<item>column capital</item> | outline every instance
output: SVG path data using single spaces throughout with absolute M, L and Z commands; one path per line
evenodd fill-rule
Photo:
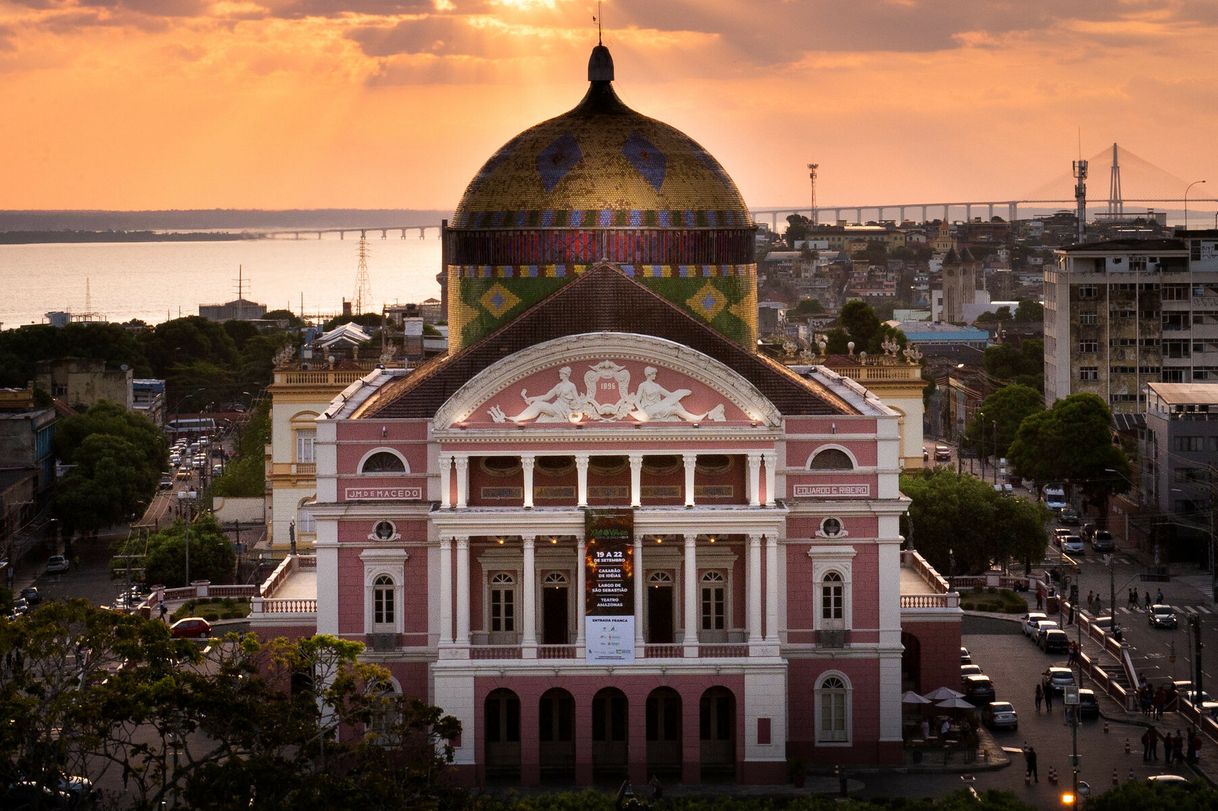
M 750 464 L 760 464 L 764 454 L 762 451 L 750 451 L 745 454 Z
M 632 464 L 641 464 L 644 458 L 644 454 L 640 452 L 632 452 L 627 454 L 629 462 Z
M 685 547 L 691 547 L 695 545 L 697 537 L 697 533 L 691 534 L 687 534 L 689 533 L 683 535 Z
M 456 543 L 457 549 L 469 549 L 470 540 L 469 536 L 454 536 L 453 539 Z
M 747 536 L 751 545 L 760 545 L 761 542 L 765 535 L 760 533 L 751 533 Z
M 584 452 L 573 454 L 577 466 L 582 466 L 586 467 L 589 463 L 591 454 Z
M 522 467 L 531 468 L 535 465 L 536 459 L 536 453 L 524 453 L 520 456 Z
M 698 453 L 683 453 L 682 456 L 683 463 L 687 466 L 691 465 L 696 464 Z
M 537 535 L 521 535 L 522 547 L 528 549 L 534 548 Z
M 469 461 L 469 454 L 465 453 L 453 453 L 451 456 L 457 466 L 468 465 Z

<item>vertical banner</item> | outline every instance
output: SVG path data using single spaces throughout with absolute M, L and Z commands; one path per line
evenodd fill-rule
M 586 661 L 592 663 L 628 663 L 634 661 L 634 633 L 635 629 L 634 604 L 633 511 L 613 510 L 603 511 L 587 510 L 585 519 L 586 615 L 585 619 Z

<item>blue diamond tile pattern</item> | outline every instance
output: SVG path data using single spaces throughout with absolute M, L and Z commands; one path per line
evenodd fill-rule
M 537 168 L 547 193 L 551 192 L 563 178 L 583 157 L 578 143 L 574 137 L 568 133 L 563 133 L 537 155 Z
M 667 162 L 665 155 L 656 148 L 640 134 L 636 130 L 628 136 L 623 147 L 623 153 L 632 165 L 655 190 L 659 191 L 664 182 Z

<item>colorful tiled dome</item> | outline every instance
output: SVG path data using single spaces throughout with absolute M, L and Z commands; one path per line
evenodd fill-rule
M 673 127 L 633 111 L 620 101 L 612 88 L 613 68 L 608 49 L 598 44 L 589 62 L 589 91 L 573 110 L 534 126 L 509 141 L 480 170 L 466 190 L 446 234 L 450 335 L 450 347 L 455 349 L 482 336 L 599 260 L 608 260 L 743 344 L 752 345 L 756 336 L 756 271 L 753 255 L 753 221 L 738 190 L 719 163 L 696 142 Z

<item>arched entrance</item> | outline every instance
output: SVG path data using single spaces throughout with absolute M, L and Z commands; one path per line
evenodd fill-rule
M 616 688 L 604 688 L 594 695 L 592 703 L 592 755 L 594 780 L 617 781 L 626 776 L 628 756 L 628 703 L 625 694 Z
M 519 781 L 521 771 L 520 726 L 520 704 L 518 696 L 511 690 L 501 688 L 493 691 L 486 698 L 484 707 L 485 753 L 485 772 L 487 780 Z
M 731 691 L 724 687 L 712 687 L 705 691 L 700 699 L 699 712 L 701 761 L 701 778 L 703 782 L 733 781 L 735 776 L 735 699 Z
M 539 723 L 538 734 L 541 777 L 545 780 L 568 783 L 574 780 L 575 769 L 574 716 L 574 699 L 570 693 L 560 688 L 552 688 L 542 695 L 539 702 L 538 715 Z
M 647 773 L 665 779 L 679 779 L 681 775 L 682 749 L 682 705 L 680 696 L 673 688 L 663 687 L 652 690 L 646 701 Z
M 901 636 L 901 641 L 904 648 L 902 656 L 902 692 L 911 690 L 922 693 L 921 680 L 921 658 L 920 643 L 917 637 L 910 633 L 902 631 Z

